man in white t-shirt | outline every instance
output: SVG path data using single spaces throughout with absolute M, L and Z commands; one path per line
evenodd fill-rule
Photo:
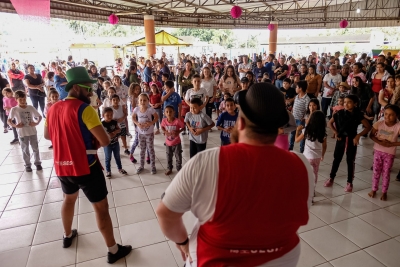
M 329 73 L 328 73 L 324 76 L 323 81 L 324 89 L 321 104 L 322 111 L 324 112 L 325 116 L 327 116 L 327 110 L 331 103 L 332 97 L 336 90 L 338 90 L 339 85 L 342 81 L 342 77 L 341 76 L 337 71 L 337 66 L 332 64 L 329 68 Z
M 239 114 L 235 127 L 231 132 L 231 145 L 207 150 L 200 153 L 187 162 L 166 190 L 162 200 L 157 209 L 157 213 L 162 231 L 171 241 L 176 243 L 186 261 L 186 266 L 232 266 L 295 267 L 298 261 L 300 252 L 300 245 L 297 229 L 308 222 L 308 211 L 314 191 L 314 174 L 306 158 L 301 154 L 294 153 L 278 148 L 274 144 L 279 128 L 287 124 L 289 119 L 282 93 L 272 84 L 258 83 L 251 86 L 249 90 L 243 90 L 235 93 L 235 101 L 239 107 Z M 190 210 L 198 220 L 189 238 L 182 220 L 183 214 Z M 267 116 L 263 114 L 274 114 L 277 116 Z
M 246 76 L 246 74 L 248 71 L 252 71 L 251 65 L 252 64 L 248 62 L 248 58 L 247 56 L 243 56 L 243 63 L 239 64 L 238 69 L 240 79 Z

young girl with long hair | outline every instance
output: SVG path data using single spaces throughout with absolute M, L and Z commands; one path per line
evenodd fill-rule
M 212 111 L 214 107 L 214 102 L 216 94 L 217 85 L 212 75 L 211 71 L 209 67 L 204 67 L 201 74 L 201 87 L 205 89 L 208 97 L 209 97 L 209 100 L 206 106 L 206 113 L 211 119 L 212 117 Z
M 310 117 L 313 112 L 321 110 L 320 105 L 320 103 L 318 99 L 316 98 L 311 98 L 306 113 L 304 117 L 305 121 L 305 125 L 307 125 Z
M 396 152 L 396 147 L 400 145 L 398 141 L 398 136 L 400 133 L 400 122 L 398 122 L 398 117 L 400 114 L 400 108 L 397 106 L 388 104 L 384 109 L 384 119 L 378 121 L 374 124 L 369 137 L 375 142 L 374 147 L 373 175 L 372 180 L 372 190 L 368 195 L 372 198 L 374 198 L 379 187 L 380 177 L 382 174 L 382 193 L 381 200 L 386 201 L 387 199 L 387 193 L 390 181 L 390 174 L 393 164 Z
M 151 86 L 151 93 L 149 96 L 150 102 L 150 106 L 157 112 L 159 119 L 156 123 L 156 127 L 157 129 L 154 134 L 156 134 L 154 135 L 160 134 L 160 127 L 163 116 L 162 111 L 162 109 L 161 94 L 158 87 L 156 83 L 153 83 Z
M 344 109 L 337 112 L 330 120 L 328 124 L 337 138 L 334 154 L 334 159 L 331 170 L 330 177 L 324 184 L 325 187 L 330 187 L 332 186 L 344 154 L 346 152 L 346 158 L 348 170 L 347 185 L 344 191 L 347 192 L 352 192 L 353 187 L 354 169 L 354 164 L 357 150 L 357 146 L 360 138 L 371 130 L 371 126 L 364 117 L 364 115 L 358 107 L 359 99 L 356 95 L 347 95 L 344 100 Z M 359 133 L 357 133 L 358 127 L 362 122 L 364 129 Z
M 303 154 L 307 159 L 310 163 L 313 168 L 315 176 L 315 185 L 318 180 L 318 172 L 320 163 L 323 159 L 327 148 L 326 129 L 326 123 L 325 116 L 323 112 L 319 110 L 315 110 L 310 116 L 307 124 L 305 128 L 301 125 L 299 125 L 296 131 L 296 137 L 295 141 L 299 142 L 305 138 L 305 148 Z
M 154 142 L 154 125 L 158 119 L 158 115 L 156 111 L 151 107 L 149 107 L 149 96 L 143 93 L 139 95 L 139 106 L 134 109 L 132 117 L 134 123 L 137 127 L 140 149 L 141 147 L 140 158 L 140 166 L 137 170 L 137 174 L 141 173 L 144 169 L 145 152 L 146 148 L 149 152 L 150 156 L 151 168 L 151 173 L 154 174 L 156 173 L 155 161 Z
M 232 95 L 234 95 L 235 92 L 240 90 L 240 81 L 238 77 L 235 72 L 235 70 L 233 66 L 228 66 L 226 69 L 225 73 L 222 78 L 221 78 L 219 83 L 219 87 L 222 91 L 223 93 L 228 92 Z

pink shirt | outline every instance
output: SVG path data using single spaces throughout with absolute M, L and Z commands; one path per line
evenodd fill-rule
M 334 112 L 335 113 L 345 108 L 344 107 L 344 106 L 337 105 L 332 108 L 332 109 Z
M 184 128 L 184 123 L 176 118 L 175 118 L 173 122 L 168 122 L 168 118 L 164 118 L 161 123 L 161 126 L 164 127 L 167 133 L 171 134 L 173 135 L 166 136 L 166 145 L 169 146 L 174 146 L 181 143 L 181 140 L 179 134 L 180 133 L 174 134 L 175 130 L 177 133 L 180 129 Z
M 48 111 L 53 104 L 52 102 L 48 102 L 45 107 L 44 110 L 44 116 L 48 117 L 47 116 Z
M 15 99 L 14 97 L 8 98 L 9 97 L 4 97 L 3 100 L 3 107 L 6 111 L 6 115 L 9 115 L 9 110 L 7 110 L 5 109 L 7 108 L 12 109 L 10 108 L 14 107 L 18 105 L 18 103 Z
M 400 122 L 398 122 L 394 125 L 390 127 L 385 124 L 384 120 L 381 120 L 376 122 L 373 126 L 373 128 L 377 130 L 376 134 L 374 135 L 380 140 L 387 140 L 391 142 L 396 142 L 400 133 Z M 396 147 L 385 147 L 376 143 L 374 145 L 374 149 L 379 151 L 393 155 L 397 154 L 396 153 Z

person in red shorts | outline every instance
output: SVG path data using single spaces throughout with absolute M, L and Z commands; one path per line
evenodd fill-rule
M 312 200 L 314 184 L 314 174 L 307 160 L 303 155 L 283 150 L 274 146 L 279 129 L 288 123 L 289 118 L 282 93 L 274 85 L 267 83 L 258 83 L 251 86 L 249 90 L 240 91 L 234 95 L 239 111 L 238 118 L 231 135 L 231 145 L 207 150 L 199 153 L 185 164 L 166 190 L 156 211 L 162 231 L 168 239 L 176 243 L 182 254 L 187 266 L 214 267 L 229 266 L 296 267 L 300 254 L 300 240 L 297 233 L 300 226 L 308 224 L 308 211 Z M 183 214 L 190 210 L 198 220 L 189 238 L 182 220 Z
M 104 129 L 96 111 L 91 107 L 92 85 L 96 80 L 90 79 L 87 70 L 80 66 L 67 71 L 66 76 L 68 83 L 65 88 L 68 93 L 68 97 L 54 104 L 48 111 L 44 132 L 45 139 L 53 141 L 54 167 L 61 184 L 64 196 L 61 214 L 64 229 L 63 248 L 71 247 L 73 239 L 77 236 L 77 230 L 72 228 L 75 203 L 78 197 L 78 192 L 80 188 L 92 204 L 96 217 L 97 224 L 108 248 L 107 263 L 113 263 L 129 254 L 132 249 L 131 245 L 123 246 L 116 243 L 113 232 L 113 227 L 108 208 L 107 194 L 108 194 L 104 175 L 97 154 L 98 146 L 107 146 L 110 142 L 109 136 Z

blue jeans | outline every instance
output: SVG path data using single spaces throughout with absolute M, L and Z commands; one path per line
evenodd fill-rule
M 322 111 L 325 115 L 326 116 L 327 116 L 327 112 L 332 100 L 332 98 L 328 98 L 322 97 L 321 103 L 321 107 Z M 331 116 L 332 116 L 331 112 L 330 115 Z
M 111 172 L 111 166 L 110 161 L 111 163 L 111 157 L 113 153 L 114 155 L 115 161 L 117 165 L 119 171 L 122 167 L 120 156 L 120 146 L 119 142 L 116 142 L 116 143 L 108 145 L 109 146 L 104 147 L 105 159 L 106 170 L 107 172 Z
M 283 80 L 279 80 L 278 78 L 275 82 L 275 85 L 279 90 L 282 86 L 283 88 Z
M 290 134 L 289 145 L 289 150 L 293 150 L 295 137 L 296 133 L 296 131 L 292 131 Z M 304 152 L 305 140 L 304 138 L 300 143 L 300 153 L 302 153 Z M 303 125 L 304 127 L 304 122 L 303 124 L 301 120 L 297 120 L 296 118 L 295 123 L 296 121 L 296 126 Z

